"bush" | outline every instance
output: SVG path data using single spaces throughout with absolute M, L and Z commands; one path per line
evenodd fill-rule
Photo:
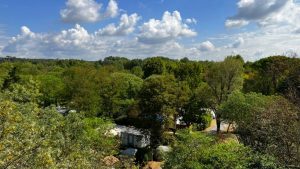
M 162 136 L 162 144 L 165 145 L 170 145 L 174 143 L 176 139 L 173 133 L 169 132 L 164 132 Z
M 207 135 L 199 132 L 190 132 L 187 130 L 183 130 L 178 133 L 178 138 L 176 143 L 173 148 L 172 152 L 168 153 L 164 167 L 164 168 L 169 169 L 177 168 L 179 169 L 183 168 L 188 169 L 201 168 L 216 169 L 245 169 L 250 168 L 273 169 L 277 168 L 274 158 L 268 157 L 253 153 L 252 149 L 236 142 L 235 140 L 229 139 L 225 142 L 218 142 L 216 138 Z
M 202 115 L 201 115 L 199 119 L 197 120 L 198 122 L 193 124 L 193 130 L 197 130 L 201 131 L 209 127 L 211 123 L 212 119 L 213 119 L 211 114 L 206 113 Z
M 207 113 L 201 116 L 202 121 L 201 126 L 202 128 L 201 129 L 203 130 L 208 127 L 210 126 L 212 119 L 213 119 L 211 114 Z
M 153 153 L 151 148 L 150 147 L 146 147 L 146 148 L 139 149 L 136 155 L 136 160 L 139 164 L 143 164 L 141 163 L 151 161 L 153 160 Z

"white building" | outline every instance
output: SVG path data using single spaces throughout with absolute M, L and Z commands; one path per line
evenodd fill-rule
M 144 148 L 150 145 L 150 134 L 148 131 L 144 131 L 133 127 L 129 127 L 125 126 L 117 125 L 115 128 L 110 131 L 110 133 L 116 136 L 119 136 L 121 140 L 121 144 L 124 146 L 126 146 L 136 148 Z

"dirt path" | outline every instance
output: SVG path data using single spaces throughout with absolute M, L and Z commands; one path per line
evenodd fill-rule
M 211 122 L 210 126 L 203 131 L 206 132 L 210 132 L 214 130 L 215 128 L 216 130 L 216 121 L 214 118 Z
M 217 130 L 216 120 L 214 118 L 211 122 L 210 127 L 207 128 L 203 131 L 206 132 L 216 132 Z M 222 133 L 223 132 L 227 132 L 228 126 L 228 124 L 227 123 L 223 123 L 222 121 L 220 129 Z

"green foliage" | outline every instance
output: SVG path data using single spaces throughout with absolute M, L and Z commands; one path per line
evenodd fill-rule
M 185 112 L 183 115 L 183 119 L 187 124 L 191 124 L 193 123 L 197 124 L 198 127 L 199 125 L 199 129 L 203 129 L 212 122 L 207 120 L 211 119 L 207 116 L 207 108 L 213 107 L 215 101 L 211 90 L 207 83 L 201 83 L 198 88 L 194 91 L 187 104 L 184 106 Z
M 225 101 L 226 101 L 228 97 L 233 91 L 240 90 L 242 89 L 243 81 L 242 74 L 243 76 L 243 60 L 239 57 L 234 56 L 230 56 L 225 58 L 226 59 L 222 62 L 214 63 L 209 69 L 206 78 L 207 83 L 210 87 L 213 95 L 215 99 L 215 104 L 210 106 L 215 110 L 216 116 L 217 125 L 217 129 L 218 133 L 220 131 L 220 127 L 222 115 L 220 111 L 219 112 L 217 107 Z
M 84 111 L 88 113 L 87 116 L 94 116 L 98 114 L 100 108 L 99 106 L 100 100 L 98 82 L 98 73 L 96 69 L 92 67 L 80 66 L 82 67 L 76 66 L 65 70 L 63 74 L 63 78 L 64 82 L 66 85 L 66 100 L 69 100 L 68 101 L 67 105 L 73 109 L 77 110 L 78 111 Z
M 174 144 L 174 143 L 176 139 L 175 135 L 173 133 L 169 132 L 164 132 L 162 135 L 162 140 L 161 141 L 162 145 L 170 145 Z
M 144 77 L 146 78 L 150 76 L 155 74 L 156 75 L 160 75 L 164 73 L 165 71 L 165 64 L 161 58 L 157 57 L 155 58 L 150 58 L 146 60 L 145 61 L 143 65 Z
M 13 66 L 13 64 L 9 62 L 2 62 L 4 63 L 0 63 L 0 85 L 1 89 L 3 88 L 3 84 L 6 78 L 7 79 L 9 77 L 9 73 L 11 70 Z
M 235 57 L 228 57 L 222 62 L 216 63 L 211 66 L 208 71 L 206 78 L 206 80 L 212 91 L 218 105 L 225 101 L 230 93 L 236 90 L 238 90 L 242 89 L 243 80 L 242 76 L 243 72 L 243 62 Z
M 124 116 L 126 117 L 128 112 L 129 112 L 131 107 L 136 103 L 135 99 L 136 99 L 141 89 L 143 83 L 142 79 L 134 75 L 126 73 L 113 73 L 108 77 L 105 82 L 101 84 L 100 94 L 102 101 L 102 105 L 105 116 L 106 115 L 110 117 L 118 118 Z
M 109 117 L 119 122 L 123 120 L 129 124 L 152 129 L 152 147 L 159 143 L 175 145 L 174 156 L 170 155 L 166 165 L 170 168 L 243 168 L 245 163 L 246 168 L 276 168 L 274 161 L 287 165 L 296 166 L 300 163 L 299 122 L 299 90 L 300 60 L 296 58 L 290 58 L 278 56 L 262 59 L 253 63 L 244 63 L 242 56 L 229 56 L 223 62 L 191 61 L 186 58 L 179 61 L 161 57 L 149 58 L 144 60 L 138 59 L 131 60 L 121 57 L 108 57 L 102 61 L 92 62 L 76 60 L 49 60 L 8 58 L 0 63 L 0 85 L 2 89 L 0 96 L 0 167 L 9 165 L 9 168 L 102 168 L 102 158 L 107 155 L 117 155 L 118 142 L 107 135 L 107 132 L 114 124 L 104 118 Z M 245 145 L 249 145 L 257 153 L 252 153 L 250 149 L 236 143 L 217 143 L 215 139 L 193 133 L 189 134 L 180 132 L 177 138 L 175 123 L 176 117 L 183 116 L 185 122 L 201 129 L 205 128 L 211 118 L 206 112 L 204 108 L 213 109 L 217 114 L 217 123 L 221 120 L 234 124 L 236 131 Z M 57 113 L 50 105 L 64 105 L 68 110 L 74 109 L 81 113 L 63 116 Z M 280 94 L 289 100 L 276 96 L 267 96 L 251 92 L 261 92 L 265 94 Z M 121 164 L 131 166 L 132 160 L 124 159 Z M 245 150 L 248 150 L 249 159 L 245 158 Z M 174 133 L 166 134 L 170 127 Z M 187 161 L 183 165 L 177 161 Z M 237 161 L 238 156 L 242 157 L 241 161 Z M 197 151 L 193 151 L 190 147 L 195 147 Z M 242 89 L 246 94 L 238 92 Z
M 289 100 L 300 108 L 300 62 L 299 60 L 299 64 L 293 68 L 291 68 L 289 73 L 287 77 L 282 81 L 278 88 L 278 91 L 284 95 Z
M 201 122 L 199 126 L 198 129 L 203 130 L 210 126 L 212 119 L 213 119 L 211 114 L 207 112 L 201 116 L 201 120 L 202 124 Z
M 23 103 L 27 103 L 31 102 L 36 103 L 40 103 L 40 99 L 39 99 L 41 95 L 39 91 L 39 83 L 30 78 L 28 81 L 25 81 L 21 83 L 15 83 L 10 86 L 9 90 L 5 90 L 2 96 L 3 97 L 8 98 L 17 102 Z
M 207 157 L 204 157 L 203 161 L 208 164 L 209 168 L 222 168 L 226 169 L 231 168 L 238 168 L 242 169 L 245 168 L 249 168 L 248 166 L 250 162 L 251 158 L 250 155 L 251 149 L 244 146 L 232 140 L 227 141 L 229 142 L 223 143 L 215 144 L 210 151 L 207 152 Z
M 273 159 L 268 159 L 264 158 L 264 161 L 260 161 L 261 155 L 254 154 L 250 148 L 243 145 L 235 141 L 230 139 L 226 141 L 222 142 L 215 142 L 218 141 L 214 138 L 206 135 L 202 133 L 194 132 L 191 133 L 186 130 L 179 132 L 177 142 L 175 146 L 173 147 L 173 151 L 168 154 L 167 159 L 163 168 L 170 169 L 216 169 L 214 168 L 223 169 L 235 169 L 254 168 L 260 166 L 257 168 L 277 168 L 276 164 L 274 163 Z M 255 162 L 256 166 L 253 165 Z
M 0 131 L 1 135 L 0 140 L 0 168 L 97 168 L 101 163 L 99 164 L 104 156 L 115 152 L 118 143 L 111 137 L 106 136 L 105 132 L 111 127 L 112 123 L 99 119 L 89 119 L 83 120 L 78 114 L 72 113 L 65 117 L 59 114 L 55 109 L 51 108 L 42 109 L 38 108 L 36 104 L 30 103 L 18 103 L 3 99 L 0 103 Z
M 176 129 L 175 120 L 177 116 L 182 113 L 183 107 L 187 102 L 189 98 L 189 94 L 190 92 L 189 88 L 187 84 L 183 82 L 177 82 L 173 76 L 163 75 L 152 75 L 145 80 L 142 88 L 140 94 L 140 101 L 139 103 L 142 113 L 141 115 L 144 121 L 150 121 L 150 126 L 152 130 L 152 140 L 154 144 L 158 143 L 162 141 L 162 135 L 164 131 L 170 129 L 168 128 Z
M 300 124 L 299 119 L 299 109 L 282 97 L 274 96 L 264 96 L 260 94 L 252 93 L 247 94 L 235 93 L 229 97 L 228 101 L 221 105 L 221 109 L 224 116 L 222 117 L 237 124 L 237 131 L 240 135 L 244 143 L 263 153 L 274 155 L 281 164 L 286 164 L 295 165 L 299 164 L 300 157 L 299 148 L 299 139 L 300 135 L 299 128 Z
M 295 58 L 290 58 L 282 56 L 275 56 L 271 57 L 268 57 L 247 65 L 248 66 L 246 74 L 246 78 L 244 86 L 244 91 L 249 92 L 258 92 L 262 93 L 266 95 L 270 95 L 274 94 L 278 91 L 278 87 L 285 81 L 285 79 L 289 77 L 289 73 L 295 69 L 299 68 L 300 64 L 300 63 L 299 59 Z
M 190 62 L 186 61 L 187 62 L 181 62 L 179 63 L 177 68 L 174 73 L 175 76 L 178 80 L 183 81 L 187 81 L 190 87 L 190 88 L 194 89 L 198 87 L 202 80 L 203 81 L 204 79 L 203 70 L 202 66 L 198 63 L 194 62 Z
M 65 84 L 62 79 L 56 76 L 52 75 L 42 75 L 44 76 L 39 76 L 38 79 L 40 83 L 40 91 L 42 95 L 41 100 L 42 101 L 44 106 L 49 106 L 52 104 L 56 104 L 62 102 L 63 97 L 64 98 L 65 93 L 65 88 L 66 88 Z
M 233 122 L 237 123 L 239 128 L 243 128 L 248 124 L 252 114 L 258 113 L 265 110 L 270 98 L 261 94 L 253 93 L 244 94 L 240 92 L 233 92 L 229 97 L 227 101 L 220 106 L 220 112 L 221 110 L 223 117 L 222 115 L 223 120 L 227 121 L 232 123 Z
M 105 65 L 112 65 L 120 70 L 124 69 L 124 65 L 125 65 L 130 61 L 126 58 L 122 57 L 117 57 L 109 56 L 111 57 L 107 57 L 103 60 L 102 64 Z
M 176 98 L 175 91 L 176 93 L 176 85 L 174 77 L 170 76 L 156 75 L 152 75 L 154 76 L 151 76 L 145 80 L 140 93 L 140 105 L 142 109 L 142 112 L 151 115 L 156 116 L 157 112 L 160 115 L 164 107 L 169 107 L 167 106 L 173 107 L 171 106 L 175 104 Z
M 140 66 L 136 66 L 134 67 L 130 70 L 132 74 L 136 75 L 138 77 L 142 78 L 144 75 L 144 73 L 141 67 Z
M 17 68 L 15 67 L 13 67 L 8 73 L 7 77 L 5 78 L 3 83 L 2 86 L 2 90 L 9 89 L 9 88 L 11 85 L 20 81 L 20 77 L 17 74 Z
M 85 134 L 84 132 L 84 137 L 86 137 L 87 141 L 92 145 L 94 150 L 98 152 L 101 152 L 101 154 L 107 154 L 109 155 L 114 154 L 118 154 L 118 141 L 106 133 L 116 125 L 111 122 L 111 121 L 100 118 L 87 118 L 83 119 Z
M 177 97 L 176 92 L 176 85 L 175 80 L 173 76 L 156 75 L 152 75 L 145 80 L 140 93 L 140 102 L 139 102 L 142 113 L 142 117 L 147 121 L 147 120 L 151 121 L 151 127 L 153 131 L 152 134 L 153 136 L 151 140 L 155 143 L 153 144 L 159 143 L 161 139 L 161 136 L 165 128 L 169 128 L 166 126 L 170 126 L 171 120 L 172 118 L 174 122 L 174 117 L 177 113 L 175 106 Z

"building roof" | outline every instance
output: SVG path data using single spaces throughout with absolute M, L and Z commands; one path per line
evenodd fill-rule
M 144 130 L 133 127 L 124 126 L 120 125 L 116 125 L 115 128 L 111 129 L 110 132 L 112 134 L 116 136 L 118 135 L 119 136 L 122 134 L 120 133 L 125 133 L 137 135 L 145 135 L 145 131 Z

